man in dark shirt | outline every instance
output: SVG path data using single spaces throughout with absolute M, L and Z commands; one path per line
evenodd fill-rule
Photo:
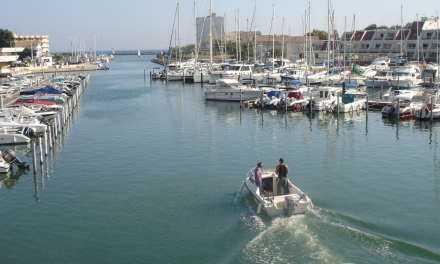
M 284 164 L 284 159 L 282 158 L 281 157 L 279 161 L 280 165 L 277 166 L 275 172 L 278 176 L 279 177 L 279 181 L 277 181 L 277 195 L 281 195 L 281 189 L 283 186 L 283 194 L 290 194 L 288 185 L 287 174 L 289 173 L 289 169 L 287 165 Z

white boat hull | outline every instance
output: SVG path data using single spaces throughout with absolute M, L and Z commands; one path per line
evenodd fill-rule
M 254 175 L 251 175 L 245 180 L 244 185 L 253 196 L 254 199 L 258 206 L 270 217 L 274 217 L 282 215 L 305 214 L 312 206 L 312 202 L 309 197 L 300 190 L 289 181 L 289 187 L 290 193 L 281 195 L 275 194 L 275 196 L 265 195 L 261 196 L 259 190 L 255 184 L 253 179 Z M 268 175 L 265 176 L 263 171 L 263 180 L 268 179 L 273 182 L 273 188 L 275 191 L 277 182 L 274 174 L 268 177 Z M 293 200 L 295 204 L 292 210 L 292 207 L 288 207 L 286 203 L 286 196 L 288 196 Z
M 220 92 L 219 90 L 209 91 L 209 90 L 205 92 L 205 99 L 207 100 L 224 101 L 240 101 L 240 93 L 239 89 L 231 89 L 227 91 L 226 92 L 223 88 Z M 262 96 L 262 91 L 258 89 L 241 89 L 242 91 L 242 100 L 253 100 Z

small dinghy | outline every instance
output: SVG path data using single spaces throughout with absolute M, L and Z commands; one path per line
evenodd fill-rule
M 246 180 L 242 182 L 241 191 L 245 186 L 251 193 L 255 201 L 258 205 L 257 213 L 260 213 L 262 209 L 271 217 L 283 215 L 290 216 L 294 214 L 304 214 L 309 209 L 313 207 L 311 199 L 303 192 L 289 181 L 288 180 L 289 194 L 277 193 L 277 177 L 275 173 L 275 169 L 268 169 L 262 170 L 262 179 L 264 191 L 262 195 L 259 189 L 256 185 L 254 179 L 255 179 L 254 172 L 255 168 L 252 168 L 247 174 Z

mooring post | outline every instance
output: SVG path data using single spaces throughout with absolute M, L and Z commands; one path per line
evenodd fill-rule
M 203 83 L 203 72 L 199 73 L 201 74 L 201 83 Z
M 398 77 L 397 84 L 397 89 L 401 88 L 400 87 L 400 77 Z
M 51 150 L 52 148 L 52 143 L 53 139 L 51 130 L 51 126 L 48 126 L 49 132 L 49 146 Z
M 287 89 L 285 92 L 285 101 L 284 99 L 285 105 L 285 111 L 287 111 Z
M 310 97 L 309 108 L 309 112 L 312 113 L 312 90 L 310 90 Z
M 432 123 L 433 119 L 433 112 L 434 106 L 433 102 L 434 100 L 433 99 L 435 98 L 431 97 L 431 108 L 430 115 L 431 113 L 430 119 Z
M 144 68 L 144 79 L 146 79 L 146 70 Z M 150 75 L 151 77 L 151 73 L 150 71 Z
M 368 95 L 366 98 L 366 118 L 368 118 L 368 114 L 369 100 Z
M 34 174 L 36 174 L 37 173 L 36 160 L 35 143 L 34 140 L 33 142 L 32 140 L 32 144 L 33 160 L 33 164 Z
M 44 140 L 45 152 L 45 156 L 48 156 L 47 141 L 47 131 L 44 131 Z
M 340 106 L 339 101 L 340 95 L 338 95 L 337 98 L 337 113 L 339 116 L 340 109 L 339 104 Z M 345 82 L 344 83 L 345 85 Z
M 398 98 L 397 107 L 397 119 L 399 119 L 400 109 L 400 101 Z
M 58 118 L 54 117 L 54 123 L 53 121 L 54 129 L 54 138 L 57 138 L 57 120 L 56 119 Z
M 58 119 L 58 132 L 61 133 L 61 129 L 62 129 L 61 125 L 61 121 L 60 114 L 56 115 L 58 116 L 57 121 Z
M 383 97 L 383 82 L 381 82 L 381 87 L 380 96 L 380 100 L 384 100 L 382 99 Z
M 0 95 L 0 109 L 3 109 L 3 95 Z
M 41 136 L 39 136 L 38 139 L 39 146 L 40 156 L 40 164 L 43 164 L 43 158 L 42 143 Z
M 240 87 L 240 108 L 242 108 L 242 90 Z

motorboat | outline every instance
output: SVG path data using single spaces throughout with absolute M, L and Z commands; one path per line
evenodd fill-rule
M 418 92 L 414 91 L 406 90 L 393 90 L 388 94 L 384 94 L 382 98 L 383 101 L 388 101 L 392 102 L 395 101 L 399 101 L 405 103 L 409 103 L 411 100 Z
M 13 117 L 9 116 L 0 119 L 0 127 L 10 129 L 18 129 L 22 127 L 29 127 L 33 129 L 38 133 L 43 132 L 47 130 L 47 125 L 45 124 L 40 123 L 38 116 L 32 117 L 22 117 L 24 116 L 17 117 Z
M 10 168 L 10 164 L 7 162 L 1 157 L 0 158 L 0 173 L 6 173 L 8 172 Z M 0 153 L 1 155 L 1 151 Z
M 313 111 L 328 111 L 332 110 L 333 104 L 337 99 L 338 101 L 338 94 L 340 91 L 340 89 L 332 87 L 318 87 L 313 91 L 312 96 L 312 104 L 311 106 Z M 310 108 L 310 102 L 309 102 L 307 107 Z
M 393 77 L 393 72 L 391 71 L 378 71 L 375 76 L 374 76 L 370 79 L 365 81 L 365 86 L 366 84 L 367 88 L 374 88 L 383 86 L 384 87 L 390 87 L 391 85 L 391 83 L 390 82 Z
M 26 143 L 30 142 L 30 137 L 34 136 L 35 132 L 32 128 L 28 127 L 21 127 L 17 130 L 18 129 L 8 129 L 3 127 L 1 128 L 0 129 L 0 144 L 15 144 Z
M 390 83 L 393 89 L 409 89 L 414 88 L 419 86 L 423 81 L 421 77 L 421 72 L 418 67 L 414 66 L 409 66 L 401 67 L 396 70 L 393 75 L 393 77 L 390 81 Z
M 286 101 L 287 105 L 287 110 L 293 110 L 291 111 L 301 112 L 303 108 L 304 108 L 308 101 L 308 98 L 305 98 L 302 93 L 298 90 L 290 92 L 289 92 L 286 99 L 284 101 L 284 99 L 280 102 L 281 108 L 286 107 L 284 104 Z
M 209 78 L 209 82 L 210 84 L 214 84 L 219 79 L 233 79 L 239 81 L 244 78 L 251 78 L 253 65 L 249 64 L 234 64 L 236 65 L 231 65 L 228 69 L 221 71 L 214 71 L 208 72 Z
M 389 69 L 390 58 L 378 58 L 374 60 L 370 65 L 366 66 L 367 67 L 373 70 L 380 71 L 384 71 Z
M 333 101 L 333 106 L 334 112 L 337 112 L 339 106 L 339 112 L 350 112 L 362 110 L 366 109 L 367 99 L 368 94 L 366 92 L 360 91 L 356 89 L 348 89 L 344 95 L 338 100 L 334 102 Z
M 215 86 L 211 85 L 204 85 L 205 89 L 206 89 L 205 94 L 205 100 L 228 101 L 240 101 L 240 92 L 241 94 L 241 100 L 253 100 L 259 98 L 263 95 L 263 91 L 254 86 L 248 87 L 233 79 L 218 79 Z
M 255 106 L 258 107 L 268 108 L 271 109 L 278 108 L 280 104 L 281 100 L 285 99 L 284 98 L 284 96 L 282 92 L 278 90 L 274 90 L 276 91 L 270 91 L 265 97 L 256 99 L 254 103 Z
M 282 191 L 278 194 L 277 185 L 277 177 L 275 173 L 275 169 L 262 169 L 262 181 L 264 193 L 260 193 L 260 189 L 256 185 L 254 179 L 254 169 L 251 169 L 246 176 L 246 180 L 242 182 L 241 190 L 246 187 L 253 197 L 258 206 L 257 213 L 261 213 L 262 209 L 266 212 L 268 216 L 272 217 L 284 215 L 289 216 L 296 214 L 305 214 L 309 209 L 313 207 L 313 203 L 309 197 L 297 187 L 288 180 L 288 187 L 289 193 L 286 194 Z

